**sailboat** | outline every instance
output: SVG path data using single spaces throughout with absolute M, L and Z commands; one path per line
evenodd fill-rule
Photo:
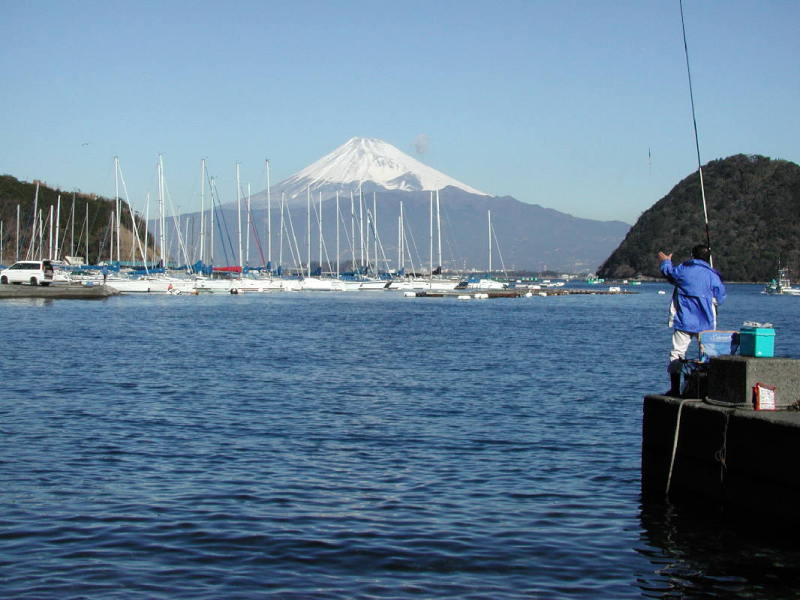
M 476 278 L 471 278 L 466 282 L 459 285 L 457 289 L 482 290 L 500 290 L 508 288 L 508 284 L 500 281 L 492 277 L 493 269 L 493 265 L 492 261 L 493 255 L 493 242 L 497 243 L 491 221 L 491 210 L 487 210 L 488 232 L 488 269 L 486 277 Z M 502 264 L 502 256 L 500 253 L 499 244 L 497 244 L 501 260 Z M 503 265 L 503 272 L 505 270 Z
M 429 242 L 430 246 L 429 261 L 429 275 L 427 279 L 414 277 L 396 279 L 391 282 L 390 289 L 414 292 L 422 291 L 429 292 L 448 292 L 454 290 L 459 284 L 461 280 L 442 277 L 442 251 L 441 218 L 439 194 L 439 189 L 434 194 L 432 190 L 430 194 L 429 226 Z M 404 262 L 403 251 L 405 244 L 404 223 L 402 213 L 402 202 L 399 226 L 399 243 L 400 251 L 398 265 L 400 269 L 404 271 Z M 434 213 L 435 211 L 437 258 L 436 264 L 439 266 L 434 267 Z

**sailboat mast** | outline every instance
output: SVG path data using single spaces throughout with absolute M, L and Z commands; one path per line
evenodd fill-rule
M 53 241 L 53 237 L 54 219 L 53 221 L 54 208 L 51 203 L 49 210 L 49 225 L 48 238 L 49 236 L 48 245 L 48 259 L 53 260 L 53 248 L 54 250 Z
M 318 257 L 320 268 L 320 272 L 321 274 L 323 248 L 322 225 L 322 204 L 323 200 L 322 197 L 322 193 L 320 190 L 319 195 L 319 203 L 318 226 Z
M 148 192 L 146 196 L 145 217 L 145 229 L 144 233 L 145 247 L 145 271 L 149 270 L 148 269 L 148 255 L 150 248 L 148 235 L 149 219 L 150 193 Z M 154 253 L 150 252 L 151 256 Z
M 310 186 L 307 186 L 307 276 L 310 277 L 311 275 L 311 203 Z
M 57 260 L 59 259 L 59 255 L 60 247 L 59 249 L 60 229 L 60 220 L 61 202 L 61 198 L 60 193 L 57 198 L 56 218 L 55 225 L 55 234 L 54 255 L 54 259 Z
M 284 221 L 284 215 L 285 193 L 282 192 L 281 196 L 280 213 L 280 221 L 279 244 L 279 267 L 283 268 L 282 267 L 283 261 L 283 253 Z
M 109 259 L 108 259 L 110 263 L 114 261 L 114 252 L 115 232 L 114 227 L 115 229 L 116 218 L 115 211 L 111 211 L 111 218 L 109 224 L 109 230 L 110 234 L 109 238 L 110 242 L 109 255 Z
M 436 209 L 437 231 L 438 262 L 437 266 L 441 271 L 442 263 L 442 255 L 441 232 L 440 205 L 439 196 L 439 191 L 437 188 L 436 193 Z
M 397 271 L 400 272 L 403 268 L 403 203 L 404 202 L 400 201 L 400 212 L 398 220 L 398 252 Z
M 378 230 L 377 213 L 376 192 L 373 192 L 373 209 L 372 213 L 373 229 L 373 235 L 374 255 L 375 259 L 374 262 L 376 275 L 378 275 L 380 270 L 379 268 L 378 245 Z
M 199 257 L 201 264 L 205 265 L 205 261 L 206 257 L 205 252 L 205 224 L 206 220 L 205 215 L 205 205 L 204 201 L 205 191 L 205 174 L 206 170 L 205 159 L 201 159 L 201 213 L 199 241 L 200 250 Z
M 115 232 L 115 226 L 116 220 L 115 211 L 112 210 L 111 215 L 111 219 L 109 223 L 109 230 L 110 234 L 109 238 L 110 242 L 109 255 L 108 261 L 113 263 L 114 259 L 114 254 Z
M 356 239 L 355 234 L 355 218 L 354 197 L 352 189 L 350 192 L 351 222 L 351 237 L 352 243 L 351 247 L 352 251 L 352 263 L 351 270 L 355 270 L 356 265 L 355 242 Z
M 270 159 L 265 159 L 266 167 L 266 182 L 267 204 L 267 242 L 268 247 L 267 258 L 269 269 L 272 270 L 272 256 L 271 252 L 272 248 L 272 239 L 271 216 L 270 170 Z
M 339 218 L 339 193 L 337 190 L 336 195 L 336 215 L 335 219 L 336 225 L 336 278 L 338 279 L 340 275 L 340 241 Z
M 360 237 L 359 235 L 360 243 L 360 263 L 361 267 L 365 267 L 364 248 L 364 237 L 363 204 L 363 193 L 361 189 L 359 189 L 359 225 Z
M 73 192 L 71 215 L 70 222 L 71 220 L 71 231 L 70 252 L 70 256 L 74 256 L 75 249 L 74 248 L 74 241 L 75 219 L 75 193 Z
M 241 215 L 241 199 L 240 176 L 240 166 L 238 162 L 236 164 L 236 180 L 237 202 L 237 217 L 238 245 L 238 253 L 240 272 L 243 270 L 243 249 L 242 238 Z
M 429 261 L 430 271 L 429 275 L 431 279 L 433 275 L 433 226 L 434 198 L 433 191 L 431 191 L 430 194 L 429 222 Z
M 251 215 L 251 188 L 248 182 L 247 203 L 247 216 L 246 239 L 246 246 L 245 265 L 249 267 L 249 256 L 250 248 L 251 230 L 252 224 Z
M 188 252 L 185 250 L 186 246 L 189 246 L 189 228 L 191 221 L 191 216 L 186 216 L 184 227 L 184 259 L 188 265 Z
M 160 267 L 166 269 L 167 265 L 166 257 L 165 220 L 165 210 L 163 161 L 163 156 L 159 154 L 158 181 L 159 205 L 159 249 Z
M 117 254 L 117 262 L 120 262 L 120 234 L 121 216 L 119 190 L 119 161 L 118 156 L 114 156 L 115 172 L 115 204 L 116 218 L 115 222 Z
M 214 240 L 215 218 L 214 197 L 216 188 L 214 179 L 212 178 L 210 183 L 211 191 L 210 229 L 209 250 L 208 256 L 209 258 L 209 262 L 213 267 L 214 261 Z
M 488 232 L 488 264 L 489 276 L 491 276 L 492 270 L 492 237 L 491 214 L 491 210 L 487 208 Z

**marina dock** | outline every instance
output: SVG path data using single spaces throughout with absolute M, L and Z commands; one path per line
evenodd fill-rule
M 558 288 L 535 289 L 513 288 L 497 290 L 466 289 L 447 291 L 414 291 L 404 292 L 408 296 L 433 298 L 452 297 L 461 297 L 466 296 L 478 298 L 513 298 L 537 296 L 596 295 L 610 295 L 633 294 L 638 293 L 625 290 L 591 289 Z
M 101 299 L 113 296 L 120 295 L 118 291 L 109 286 L 99 285 L 61 285 L 39 286 L 6 284 L 0 286 L 0 300 L 7 299 L 39 298 L 48 299 Z

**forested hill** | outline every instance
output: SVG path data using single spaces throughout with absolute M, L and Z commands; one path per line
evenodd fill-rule
M 88 229 L 89 262 L 107 259 L 110 251 L 111 216 L 115 208 L 115 200 L 78 193 L 63 191 L 40 184 L 37 204 L 44 224 L 42 228 L 42 253 L 37 248 L 33 255 L 48 256 L 50 228 L 50 209 L 52 205 L 54 223 L 58 214 L 60 258 L 72 251 L 79 256 L 86 255 L 86 233 Z M 11 175 L 0 175 L 0 221 L 2 225 L 2 252 L 0 264 L 13 264 L 18 244 L 20 258 L 24 258 L 29 247 L 33 224 L 33 210 L 37 184 L 18 180 Z M 121 232 L 123 250 L 129 251 L 131 220 L 127 205 L 123 201 Z M 19 240 L 17 240 L 17 205 L 19 209 Z M 57 209 L 59 195 L 61 199 L 61 210 L 59 215 Z M 73 197 L 74 201 L 74 220 L 73 215 Z M 36 239 L 34 246 L 39 245 Z
M 759 156 L 737 155 L 713 161 L 702 167 L 714 265 L 727 281 L 764 281 L 775 277 L 778 261 L 800 279 L 800 166 L 791 162 Z M 659 277 L 657 251 L 674 252 L 673 260 L 676 264 L 690 258 L 690 247 L 706 241 L 699 175 L 695 172 L 676 185 L 667 195 L 642 214 L 620 245 L 599 269 L 598 276 L 608 278 L 629 278 L 641 275 Z

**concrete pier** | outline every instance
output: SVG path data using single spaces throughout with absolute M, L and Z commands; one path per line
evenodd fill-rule
M 698 503 L 718 502 L 755 523 L 772 521 L 777 517 L 788 522 L 800 521 L 800 480 L 797 462 L 800 455 L 800 411 L 787 409 L 792 400 L 798 398 L 797 378 L 800 374 L 800 361 L 789 359 L 769 359 L 745 357 L 721 357 L 711 363 L 708 379 L 709 398 L 678 398 L 650 394 L 643 399 L 642 488 L 645 498 L 662 499 L 667 497 Z M 776 386 L 780 410 L 753 411 L 752 387 L 757 382 Z
M 0 300 L 7 299 L 39 298 L 50 299 L 101 299 L 120 294 L 116 289 L 103 285 L 59 285 L 39 286 L 7 284 L 0 286 Z

